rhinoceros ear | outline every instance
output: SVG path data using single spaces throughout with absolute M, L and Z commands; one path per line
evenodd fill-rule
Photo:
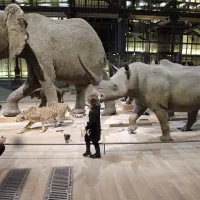
M 18 5 L 14 4 L 10 4 L 5 8 L 4 17 L 4 22 L 7 30 L 9 46 L 9 57 L 11 60 L 15 58 L 15 56 L 19 55 L 22 51 L 25 45 L 28 38 L 28 34 L 26 30 L 27 24 L 27 23 L 24 18 L 24 13 Z
M 125 65 L 125 67 L 124 65 L 126 76 L 127 74 L 127 78 L 129 81 L 130 75 L 130 71 L 129 66 L 126 62 Z

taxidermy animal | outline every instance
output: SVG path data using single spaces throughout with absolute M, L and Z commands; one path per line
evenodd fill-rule
M 129 119 L 129 131 L 132 132 L 137 129 L 136 120 L 144 113 L 147 108 L 150 108 L 156 115 L 160 123 L 162 132 L 161 141 L 171 141 L 171 139 L 168 117 L 167 111 L 180 112 L 188 112 L 188 119 L 187 126 L 193 125 L 195 121 L 191 120 L 196 118 L 200 105 L 200 82 L 199 75 L 200 71 L 197 67 L 191 68 L 171 68 L 163 66 L 153 65 L 150 66 L 140 62 L 136 62 L 119 69 L 117 73 L 108 81 L 100 80 L 87 66 L 79 57 L 80 62 L 84 70 L 87 72 L 92 84 L 99 90 L 100 96 L 100 100 L 103 101 L 114 100 L 126 96 L 130 96 L 136 99 L 133 114 Z
M 42 124 L 42 132 L 46 131 L 47 129 L 45 126 L 45 122 L 52 121 L 55 123 L 55 127 L 57 122 L 57 121 L 64 120 L 73 120 L 73 116 L 74 117 L 80 118 L 84 116 L 76 116 L 71 110 L 68 104 L 66 103 L 57 103 L 50 105 L 50 106 L 38 108 L 36 107 L 32 107 L 27 110 L 24 111 L 18 115 L 17 114 L 16 121 L 17 122 L 21 122 L 27 120 L 31 121 L 24 127 L 24 129 L 19 133 L 24 133 L 31 126 L 37 122 L 41 122 Z M 65 117 L 67 111 L 70 116 L 71 117 Z
M 129 105 L 133 103 L 134 98 L 132 97 L 130 97 L 126 96 L 121 99 L 122 102 L 126 102 L 127 105 Z M 113 75 L 120 69 L 118 68 L 115 66 L 113 66 L 115 65 L 110 63 L 110 67 L 113 71 L 112 73 Z M 144 115 L 149 115 L 147 116 L 151 115 L 147 112 L 144 112 L 143 116 Z
M 176 63 L 173 63 L 169 61 L 166 59 L 162 59 L 161 61 L 160 59 L 160 64 L 157 64 L 153 61 L 152 61 L 151 65 L 155 65 L 155 64 L 158 66 L 162 67 L 163 65 L 170 68 L 173 67 L 177 67 L 184 68 L 184 66 L 180 64 Z M 194 116 L 195 117 L 194 120 L 191 116 L 189 119 L 189 120 L 183 127 L 179 128 L 178 129 L 184 132 L 187 131 L 191 131 L 192 124 L 193 125 L 196 121 L 196 117 Z M 168 111 L 168 119 L 171 120 L 174 115 L 175 115 L 173 111 Z M 133 97 L 132 99 L 130 96 L 128 100 L 125 100 L 127 104 L 130 102 L 130 98 L 132 101 Z M 149 113 L 145 112 L 145 114 L 149 115 Z M 189 116 L 189 113 L 188 114 Z
M 42 88 L 39 88 L 37 89 L 30 94 L 32 100 L 34 98 L 41 99 L 41 103 L 40 103 L 39 107 L 42 107 L 47 106 L 47 100 L 44 92 Z M 63 97 L 64 93 L 61 89 L 57 88 L 56 88 L 58 100 L 59 103 L 64 103 Z
M 127 105 L 130 105 L 133 101 L 134 99 L 131 97 L 125 97 L 121 99 L 122 102 L 126 102 Z M 110 63 L 110 69 L 112 73 L 113 76 L 119 69 L 120 68 L 117 68 L 114 64 Z
M 190 112 L 187 113 L 188 117 L 188 121 L 187 122 L 183 127 L 179 128 L 178 129 L 184 132 L 187 131 L 192 131 L 191 126 L 192 128 L 192 126 L 196 121 L 198 113 L 199 110 L 198 109 L 195 113 L 197 114 L 195 116 L 195 114 L 193 115 L 192 116 Z M 180 64 L 176 63 L 173 63 L 166 59 L 162 59 L 161 61 L 160 59 L 160 66 L 162 67 L 163 65 L 171 68 L 186 68 L 186 67 L 190 69 L 192 68 L 190 67 L 200 67 L 198 66 L 184 66 Z M 174 112 L 168 112 L 169 118 L 174 115 Z
M 55 81 L 70 84 L 74 84 L 76 88 L 76 101 L 74 113 L 84 113 L 85 107 L 85 92 L 87 87 L 90 83 L 88 76 L 82 68 L 78 59 L 78 53 L 87 64 L 87 65 L 97 76 L 107 81 L 109 78 L 105 71 L 106 61 L 106 55 L 102 43 L 97 34 L 94 30 L 85 20 L 78 18 L 63 20 L 54 20 L 39 14 L 29 13 L 31 14 L 24 14 L 23 10 L 16 4 L 9 4 L 0 15 L 0 59 L 7 58 L 11 60 L 15 59 L 16 57 L 25 59 L 28 67 L 28 75 L 26 80 L 22 86 L 8 96 L 6 107 L 4 111 L 4 116 L 15 116 L 20 113 L 18 105 L 19 100 L 30 94 L 36 89 L 42 87 L 47 99 L 48 105 L 59 102 L 58 101 L 55 84 Z M 116 113 L 115 103 L 113 102 L 105 102 L 105 108 L 102 115 L 110 115 Z
M 134 99 L 131 97 L 125 97 L 121 99 L 121 101 L 127 103 L 125 104 L 130 105 L 133 101 Z

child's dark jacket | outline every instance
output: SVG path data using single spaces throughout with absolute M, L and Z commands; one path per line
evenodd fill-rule
M 89 113 L 89 122 L 87 122 L 87 124 L 85 128 L 87 130 L 91 129 L 91 133 L 89 137 L 92 142 L 96 142 L 100 140 L 101 136 L 101 130 L 100 113 L 100 105 L 95 105 L 97 106 L 92 107 Z

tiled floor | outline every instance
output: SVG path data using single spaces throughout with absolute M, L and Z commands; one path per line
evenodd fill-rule
M 52 167 L 56 166 L 73 166 L 73 199 L 78 200 L 94 200 L 98 199 L 105 200 L 109 199 L 112 200 L 141 200 L 151 199 L 160 200 L 166 199 L 183 200 L 198 200 L 200 193 L 200 167 L 199 169 L 200 159 L 199 152 L 200 142 L 195 143 L 173 144 L 136 145 L 120 146 L 121 148 L 113 147 L 99 160 L 93 160 L 89 158 L 83 158 L 81 155 L 84 150 L 83 146 L 78 148 L 61 146 L 26 146 L 19 148 L 15 148 L 12 146 L 7 146 L 5 154 L 0 158 L 0 180 L 2 180 L 10 168 L 32 168 L 29 175 L 20 199 L 23 200 L 42 200 L 43 198 L 48 178 Z
M 20 146 L 14 145 L 6 145 L 6 150 L 0 159 L 0 180 L 1 182 L 10 168 L 31 168 L 26 184 L 21 196 L 20 200 L 42 200 L 44 196 L 47 181 L 53 166 L 73 166 L 73 200 L 158 200 L 199 200 L 200 190 L 200 142 L 188 142 L 186 143 L 174 143 L 170 144 L 166 143 L 158 144 L 136 144 L 106 145 L 106 155 L 102 154 L 102 159 L 96 160 L 81 157 L 85 149 L 85 146 L 53 145 L 24 145 Z M 79 143 L 85 143 L 81 134 L 81 130 L 88 117 L 81 119 L 76 119 L 74 125 L 69 122 L 65 122 L 65 126 L 62 127 L 64 133 L 55 131 L 62 128 L 54 128 L 50 127 L 45 133 L 40 133 L 40 123 L 36 124 L 32 130 L 21 135 L 17 134 L 23 127 L 25 123 L 0 123 L 1 135 L 7 136 L 7 143 L 32 143 L 36 144 L 49 143 L 65 144 L 63 134 L 68 132 L 71 136 L 70 144 Z M 152 120 L 152 125 L 138 128 L 135 135 L 128 134 L 127 127 L 122 127 L 110 128 L 107 122 L 113 120 L 128 120 L 128 114 L 125 114 L 118 108 L 119 115 L 110 117 L 102 117 L 102 142 L 135 142 L 158 141 L 161 134 L 160 127 L 154 115 L 142 117 Z M 171 134 L 175 141 L 188 140 L 200 140 L 200 129 L 197 123 L 193 132 L 183 133 L 176 128 L 183 125 L 185 121 L 170 121 Z M 21 103 L 20 108 L 24 109 L 32 103 Z M 176 115 L 180 116 L 185 115 L 177 113 Z M 69 104 L 72 108 L 73 101 Z M 102 145 L 100 150 L 104 151 Z

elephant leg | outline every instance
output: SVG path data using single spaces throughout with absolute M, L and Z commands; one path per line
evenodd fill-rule
M 85 113 L 85 94 L 87 86 L 75 86 L 76 90 L 76 101 L 75 106 L 73 110 L 74 113 L 77 114 L 81 114 Z
M 58 101 L 60 103 L 64 103 L 64 98 L 63 100 L 64 92 L 63 91 L 58 88 L 57 87 L 57 91 Z
M 58 100 L 59 103 L 63 103 L 63 101 L 62 94 L 61 94 L 57 92 Z
M 16 90 L 9 95 L 7 99 L 7 103 L 5 109 L 3 113 L 4 116 L 9 117 L 13 117 L 19 114 L 20 112 L 18 105 L 18 102 L 27 95 L 24 94 L 24 92 L 31 93 L 36 88 L 31 87 L 27 82 L 26 80 L 25 83 Z
M 129 127 L 128 129 L 129 133 L 133 134 L 136 132 L 133 132 L 137 129 L 137 125 L 136 122 L 139 117 L 146 111 L 147 107 L 144 107 L 146 106 L 140 104 L 136 99 L 135 102 L 133 113 L 129 118 Z
M 48 51 L 50 50 L 42 51 L 44 50 L 44 46 L 43 46 L 38 42 L 33 44 L 35 45 L 31 45 L 27 44 L 25 48 L 25 56 L 28 63 L 31 63 L 32 67 L 37 78 L 46 97 L 48 105 L 50 105 L 54 103 L 58 103 L 56 88 L 54 83 L 56 79 L 56 76 L 54 62 L 52 56 L 52 54 Z
M 9 117 L 13 117 L 19 114 L 20 112 L 18 105 L 18 102 L 23 98 L 27 96 L 31 93 L 36 89 L 40 87 L 38 80 L 34 77 L 34 74 L 32 74 L 32 77 L 28 77 L 26 81 L 16 90 L 9 95 L 7 99 L 7 103 L 5 109 L 3 113 L 4 116 Z
M 41 99 L 41 103 L 40 103 L 39 107 L 43 107 L 47 106 L 47 99 L 44 92 L 42 91 L 40 95 Z M 57 93 L 58 101 L 59 103 L 63 103 L 64 102 L 63 99 L 63 95 L 62 91 L 61 91 L 57 89 Z
M 187 122 L 182 128 L 177 128 L 183 132 L 188 131 L 192 131 L 191 128 L 196 121 L 197 116 L 198 114 L 198 110 L 194 110 L 196 111 L 189 112 L 187 113 L 188 117 L 188 121 Z
M 46 76 L 45 81 L 40 81 L 41 86 L 45 94 L 45 95 L 48 105 L 55 104 L 53 103 L 58 103 L 58 99 L 55 85 L 53 81 L 48 77 L 47 78 Z
M 41 98 L 41 102 L 39 106 L 39 107 L 43 107 L 47 106 L 47 100 L 45 95 L 42 91 Z
M 165 109 L 159 108 L 155 110 L 154 109 L 155 114 L 157 117 L 160 123 L 162 132 L 162 137 L 161 135 L 160 139 L 162 142 L 173 141 L 172 137 L 171 139 L 170 130 L 168 117 L 168 113 Z
M 104 116 L 106 116 L 115 115 L 116 113 L 115 101 L 108 101 L 104 102 L 105 106 L 104 110 L 101 115 Z M 103 72 L 103 80 L 108 80 L 110 79 L 105 70 Z
M 105 103 L 104 101 L 105 107 L 102 113 L 101 114 L 102 116 L 106 116 L 115 115 L 116 113 L 115 101 L 106 101 Z
M 16 90 L 9 95 L 7 99 L 7 103 L 5 109 L 3 113 L 4 116 L 9 117 L 13 117 L 20 113 L 19 107 L 18 106 L 18 102 L 23 98 L 27 96 L 33 92 L 35 90 L 40 87 L 39 81 L 38 80 L 33 69 L 34 66 L 33 66 L 31 62 L 28 62 L 26 59 L 27 63 L 28 76 L 25 82 Z
M 168 116 L 169 122 L 171 119 L 173 115 L 174 117 L 174 112 L 168 111 Z
M 37 76 L 41 86 L 43 94 L 42 93 L 42 97 L 45 97 L 48 104 L 49 105 L 56 103 L 58 103 L 58 99 L 57 94 L 56 87 L 54 83 L 56 77 L 55 76 L 54 72 L 53 65 L 52 66 L 50 61 L 49 64 L 46 60 L 46 62 L 41 60 L 39 66 L 41 69 L 42 73 L 40 72 L 35 71 L 36 75 Z M 45 103 L 45 101 L 46 100 L 42 99 L 43 103 Z

